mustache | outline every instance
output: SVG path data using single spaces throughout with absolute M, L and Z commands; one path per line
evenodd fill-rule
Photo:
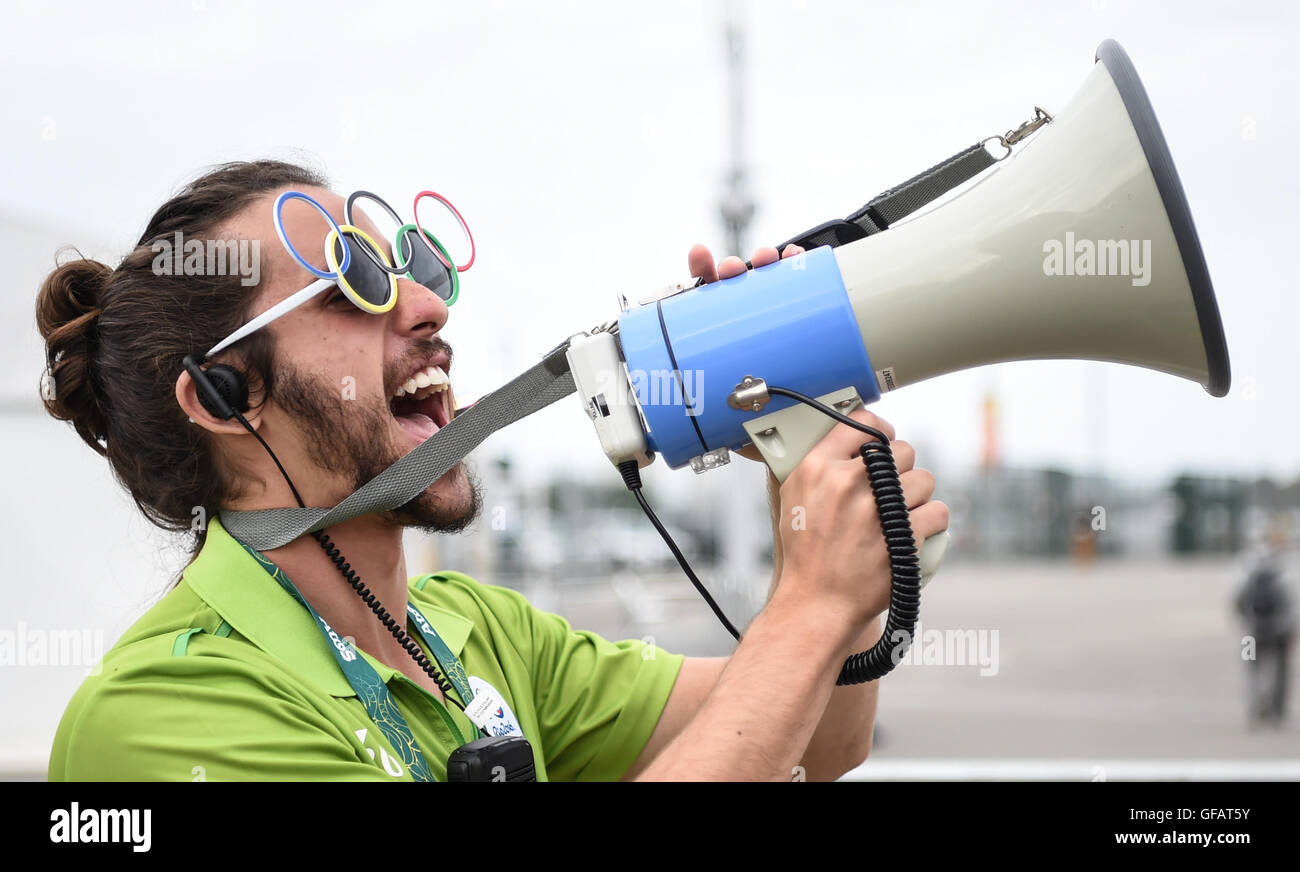
M 446 370 L 450 370 L 454 359 L 453 347 L 440 337 L 416 339 L 405 354 L 396 362 L 385 368 L 384 381 L 389 397 L 417 365 L 436 355 L 446 354 L 447 358 Z

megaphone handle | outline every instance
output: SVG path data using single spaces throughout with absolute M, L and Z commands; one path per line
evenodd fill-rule
M 942 563 L 950 541 L 950 533 L 946 529 L 922 540 L 919 550 L 919 563 L 921 574 L 921 584 L 922 590 L 931 581 Z
M 779 482 L 783 482 L 798 464 L 835 425 L 835 420 L 806 405 L 799 404 L 745 422 L 744 427 L 767 465 Z M 923 587 L 930 582 L 942 563 L 950 538 L 946 530 L 922 540 L 919 548 Z M 821 402 L 846 414 L 864 405 L 856 389 L 850 387 L 816 398 Z
M 779 482 L 783 482 L 803 458 L 830 430 L 837 422 L 807 406 L 801 404 L 746 422 L 745 427 L 768 467 Z M 945 556 L 950 537 L 947 530 L 923 539 L 919 547 L 922 589 L 929 583 L 937 572 Z M 817 398 L 824 404 L 850 411 L 863 405 L 855 389 L 848 388 Z
M 934 576 L 945 555 L 949 539 L 947 529 L 922 541 L 912 558 L 898 560 L 898 544 L 911 538 L 910 523 L 887 520 L 881 524 L 891 545 L 891 606 L 885 634 L 873 649 L 850 657 L 840 675 L 839 684 L 854 684 L 879 678 L 893 668 L 912 641 L 920 591 Z M 769 386 L 770 393 L 802 398 L 800 404 L 745 422 L 745 429 L 776 478 L 783 482 L 803 458 L 837 423 L 836 417 L 807 403 L 814 402 L 843 416 L 863 404 L 856 390 L 851 387 L 812 399 L 793 392 Z M 884 503 L 880 494 L 898 481 L 891 453 L 877 442 L 863 444 L 862 455 L 870 474 L 882 519 L 896 516 L 898 506 Z

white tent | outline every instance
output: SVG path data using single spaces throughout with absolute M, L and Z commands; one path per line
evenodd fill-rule
M 9 266 L 9 289 L 1 300 L 0 429 L 3 433 L 6 499 L 0 502 L 0 526 L 10 547 L 5 561 L 7 595 L 0 609 L 0 698 L 5 701 L 0 719 L 0 777 L 44 777 L 52 737 L 68 700 L 100 656 L 168 586 L 186 559 L 177 541 L 150 526 L 112 476 L 107 463 L 82 442 L 69 425 L 50 418 L 41 406 L 39 393 L 44 347 L 35 327 L 34 303 L 41 280 L 51 271 L 59 247 L 73 243 L 86 255 L 114 265 L 121 254 L 72 229 L 50 227 L 25 215 L 0 212 L 0 259 Z

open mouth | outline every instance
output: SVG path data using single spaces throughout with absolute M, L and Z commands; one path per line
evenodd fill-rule
M 404 384 L 398 387 L 390 399 L 390 409 L 398 424 L 419 442 L 423 442 L 447 424 L 453 416 L 454 402 L 449 378 L 441 366 L 431 365 L 413 374 Z

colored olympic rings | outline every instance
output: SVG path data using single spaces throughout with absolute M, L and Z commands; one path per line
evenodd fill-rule
M 332 273 L 317 269 L 302 256 L 289 242 L 283 226 L 282 210 L 285 203 L 292 199 L 300 199 L 315 208 L 329 223 L 334 234 L 340 234 L 340 227 L 325 208 L 314 199 L 298 191 L 289 191 L 281 194 L 277 199 L 274 206 L 274 222 L 276 231 L 284 247 L 302 266 L 318 278 L 330 280 L 338 279 L 341 274 L 338 270 Z M 351 246 L 344 246 L 344 257 L 339 269 L 347 270 L 351 264 Z M 328 256 L 328 242 L 326 251 Z
M 450 268 L 454 268 L 458 272 L 466 271 L 472 267 L 476 256 L 476 247 L 471 233 L 466 222 L 454 205 L 447 199 L 434 191 L 426 190 L 421 192 L 416 196 L 413 204 L 414 222 L 423 235 L 428 235 L 420 223 L 418 209 L 421 199 L 431 197 L 439 201 L 455 216 L 470 247 L 470 253 L 468 261 L 462 265 L 453 265 L 450 261 L 450 257 L 444 259 L 442 254 L 435 251 L 439 258 Z

